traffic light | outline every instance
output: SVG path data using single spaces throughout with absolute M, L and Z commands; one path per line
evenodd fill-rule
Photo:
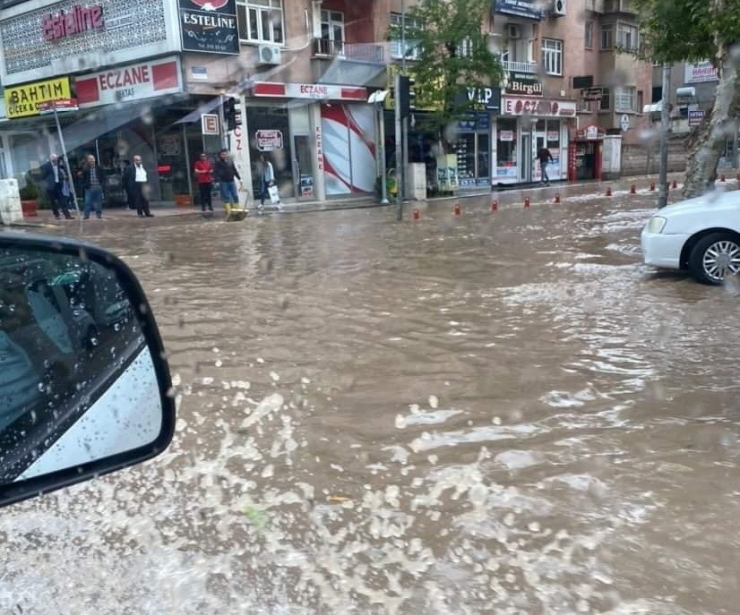
M 397 103 L 400 107 L 402 118 L 407 118 L 415 108 L 415 101 L 416 95 L 414 89 L 415 80 L 405 75 L 399 75 L 399 90 L 396 99 Z
M 223 114 L 225 123 L 228 131 L 232 131 L 236 129 L 236 127 L 241 125 L 241 105 L 233 98 L 227 97 L 223 104 Z

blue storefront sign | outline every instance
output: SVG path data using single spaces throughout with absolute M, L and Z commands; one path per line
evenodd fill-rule
M 492 9 L 494 13 L 506 14 L 539 21 L 544 18 L 544 11 L 541 7 L 541 3 L 536 0 L 493 0 Z
M 697 126 L 701 124 L 704 118 L 705 114 L 705 110 L 689 110 L 688 113 L 689 126 Z

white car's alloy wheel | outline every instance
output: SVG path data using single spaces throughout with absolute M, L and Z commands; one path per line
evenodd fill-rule
M 740 240 L 728 234 L 720 233 L 714 233 L 698 241 L 691 253 L 689 265 L 692 274 L 698 281 L 711 284 L 720 284 L 727 276 L 740 274 Z

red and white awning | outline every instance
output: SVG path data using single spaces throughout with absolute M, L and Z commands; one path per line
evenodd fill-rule
M 367 88 L 337 85 L 266 82 L 265 82 L 254 82 L 252 89 L 252 97 L 270 97 L 300 99 L 328 100 L 360 102 L 367 102 L 368 98 Z

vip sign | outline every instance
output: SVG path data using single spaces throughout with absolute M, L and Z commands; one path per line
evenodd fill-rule
M 467 93 L 467 100 L 470 105 L 476 107 L 480 107 L 488 110 L 499 111 L 501 106 L 501 90 L 497 87 L 485 87 L 480 89 L 472 88 L 468 88 Z
M 80 107 L 90 107 L 121 102 L 129 100 L 139 100 L 182 91 L 182 81 L 179 60 L 171 57 L 160 60 L 135 64 L 87 75 L 76 80 L 75 84 Z
M 6 105 L 7 117 L 11 119 L 39 115 L 39 106 L 51 101 L 72 99 L 71 91 L 68 77 L 50 80 L 6 88 L 4 92 L 4 98 Z

